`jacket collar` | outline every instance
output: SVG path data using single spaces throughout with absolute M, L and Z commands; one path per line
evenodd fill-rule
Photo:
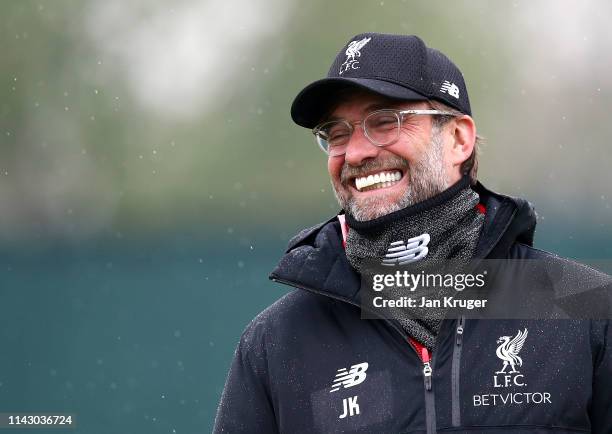
M 491 259 L 498 259 L 505 258 L 510 247 L 515 243 L 521 243 L 529 246 L 533 245 L 536 222 L 536 215 L 532 204 L 523 199 L 499 194 L 488 189 L 478 182 L 472 187 L 480 196 L 480 201 L 486 208 L 485 220 L 477 248 L 477 257 Z

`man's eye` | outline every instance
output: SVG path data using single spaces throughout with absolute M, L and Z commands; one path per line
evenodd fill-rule
M 397 124 L 397 120 L 395 117 L 391 116 L 386 116 L 384 117 L 378 117 L 374 119 L 372 119 L 370 123 L 370 127 L 380 129 L 390 128 L 394 128 Z
M 338 141 L 345 140 L 349 135 L 349 134 L 348 130 L 338 130 L 336 131 L 331 131 L 328 135 L 328 140 L 332 142 L 336 142 Z

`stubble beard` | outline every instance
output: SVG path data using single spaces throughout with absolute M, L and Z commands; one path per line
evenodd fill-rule
M 341 181 L 338 183 L 332 180 L 332 185 L 336 199 L 341 207 L 358 221 L 369 221 L 405 208 L 435 196 L 448 188 L 449 184 L 444 168 L 443 147 L 442 135 L 434 129 L 431 141 L 425 153 L 419 161 L 409 165 L 407 160 L 398 156 L 394 156 L 383 161 L 369 161 L 358 167 L 351 167 L 345 162 L 341 172 Z M 347 184 L 348 177 L 353 177 L 363 173 L 391 168 L 400 168 L 408 178 L 408 185 L 404 193 L 395 200 L 382 190 L 377 194 L 362 198 L 357 198 L 352 195 Z

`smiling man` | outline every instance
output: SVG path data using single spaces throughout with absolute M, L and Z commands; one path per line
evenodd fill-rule
M 311 83 L 297 95 L 290 113 L 298 125 L 311 129 L 320 148 L 326 153 L 329 176 L 342 211 L 336 216 L 295 236 L 270 279 L 297 288 L 261 313 L 246 329 L 238 345 L 217 413 L 215 432 L 313 433 L 350 432 L 374 433 L 497 432 L 535 433 L 612 432 L 612 332 L 610 326 L 610 277 L 584 266 L 532 248 L 536 216 L 528 202 L 489 191 L 477 179 L 479 142 L 463 77 L 456 65 L 440 52 L 426 46 L 419 37 L 368 33 L 355 36 L 340 50 L 326 78 Z M 450 304 L 472 310 L 476 301 L 454 299 L 455 293 L 444 284 L 448 278 L 456 284 L 482 282 L 490 300 L 483 300 L 482 318 L 449 308 Z M 368 317 L 368 278 L 376 282 L 375 290 L 399 295 L 392 309 Z M 462 271 L 489 260 L 498 261 L 485 286 L 485 272 L 474 276 L 431 274 L 451 262 Z M 402 291 L 409 282 L 435 282 L 424 294 L 436 294 L 442 302 L 416 303 Z M 519 262 L 527 259 L 539 265 L 526 269 Z M 388 274 L 375 274 L 377 265 L 388 270 Z

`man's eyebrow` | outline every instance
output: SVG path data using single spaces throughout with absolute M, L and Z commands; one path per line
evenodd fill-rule
M 377 110 L 387 108 L 393 108 L 393 104 L 388 102 L 383 102 L 379 103 L 374 103 L 367 106 L 364 110 L 366 113 Z

